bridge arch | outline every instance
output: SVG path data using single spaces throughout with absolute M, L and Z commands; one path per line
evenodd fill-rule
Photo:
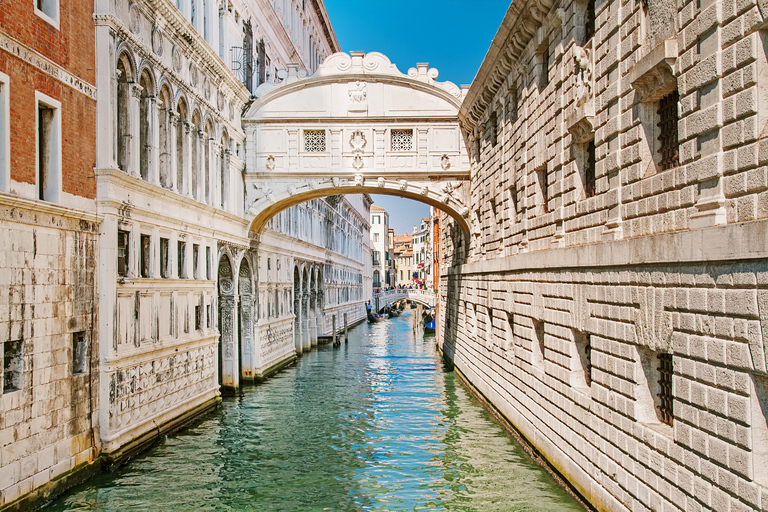
M 437 82 L 438 71 L 421 63 L 404 74 L 381 53 L 350 52 L 331 55 L 312 76 L 290 64 L 280 84 L 262 84 L 255 92 L 256 99 L 249 107 L 242 120 L 249 152 L 246 164 L 246 209 L 251 231 L 260 232 L 272 216 L 289 207 L 312 199 L 334 195 L 363 193 L 393 195 L 415 200 L 434 206 L 454 218 L 466 235 L 470 233 L 468 201 L 470 165 L 458 119 L 458 112 L 466 91 L 449 82 Z

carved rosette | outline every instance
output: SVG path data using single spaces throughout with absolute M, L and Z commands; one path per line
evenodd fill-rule
M 151 41 L 153 52 L 158 56 L 162 56 L 163 54 L 164 37 L 159 27 L 154 27 L 152 33 Z
M 172 64 L 173 68 L 176 72 L 180 72 L 182 67 L 182 53 L 180 49 L 175 45 L 172 49 Z

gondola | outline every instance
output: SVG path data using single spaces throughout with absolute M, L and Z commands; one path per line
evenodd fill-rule
M 436 328 L 436 322 L 434 318 L 432 320 L 424 325 L 424 333 L 434 333 Z
M 399 309 L 395 308 L 391 308 L 388 312 L 389 319 L 398 317 L 401 315 L 401 311 Z
M 384 320 L 384 317 L 380 315 L 374 314 L 368 311 L 367 316 L 368 322 L 372 323 L 377 322 Z

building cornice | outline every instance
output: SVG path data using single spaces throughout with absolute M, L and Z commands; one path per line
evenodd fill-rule
M 467 93 L 459 112 L 459 119 L 465 132 L 469 132 L 471 128 L 477 126 L 484 113 L 501 87 L 507 80 L 509 74 L 519 60 L 528 44 L 534 37 L 538 28 L 542 25 L 544 19 L 554 6 L 556 0 L 513 0 Z
M 5 33 L 0 32 L 0 50 L 3 50 L 29 64 L 38 70 L 59 81 L 69 87 L 83 94 L 92 100 L 96 100 L 96 87 L 82 79 L 74 75 L 60 65 Z
M 62 218 L 98 224 L 102 222 L 103 216 L 98 213 L 75 209 L 53 203 L 25 198 L 2 193 L 0 193 L 0 208 L 8 208 L 11 210 L 27 210 L 37 215 L 48 215 L 58 218 Z M 39 224 L 38 220 L 34 217 L 25 217 L 17 212 L 15 215 L 11 215 L 10 220 L 21 223 L 30 224 Z

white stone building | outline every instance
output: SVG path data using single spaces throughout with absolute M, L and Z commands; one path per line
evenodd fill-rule
M 251 234 L 245 211 L 246 136 L 240 116 L 259 85 L 281 79 L 276 70 L 284 69 L 290 60 L 311 71 L 339 47 L 322 2 L 222 2 L 210 0 L 96 0 L 97 133 L 96 178 L 98 213 L 104 217 L 100 227 L 99 273 L 100 431 L 105 454 L 117 458 L 135 451 L 155 439 L 158 428 L 169 429 L 216 403 L 220 386 L 227 390 L 263 376 L 307 349 L 332 325 L 327 314 L 363 311 L 367 203 L 363 198 L 313 202 L 280 213 L 259 236 Z
M 372 251 L 372 276 L 374 289 L 389 286 L 388 251 L 389 216 L 385 209 L 372 205 L 370 213 L 370 222 L 371 228 L 370 235 L 370 239 Z

